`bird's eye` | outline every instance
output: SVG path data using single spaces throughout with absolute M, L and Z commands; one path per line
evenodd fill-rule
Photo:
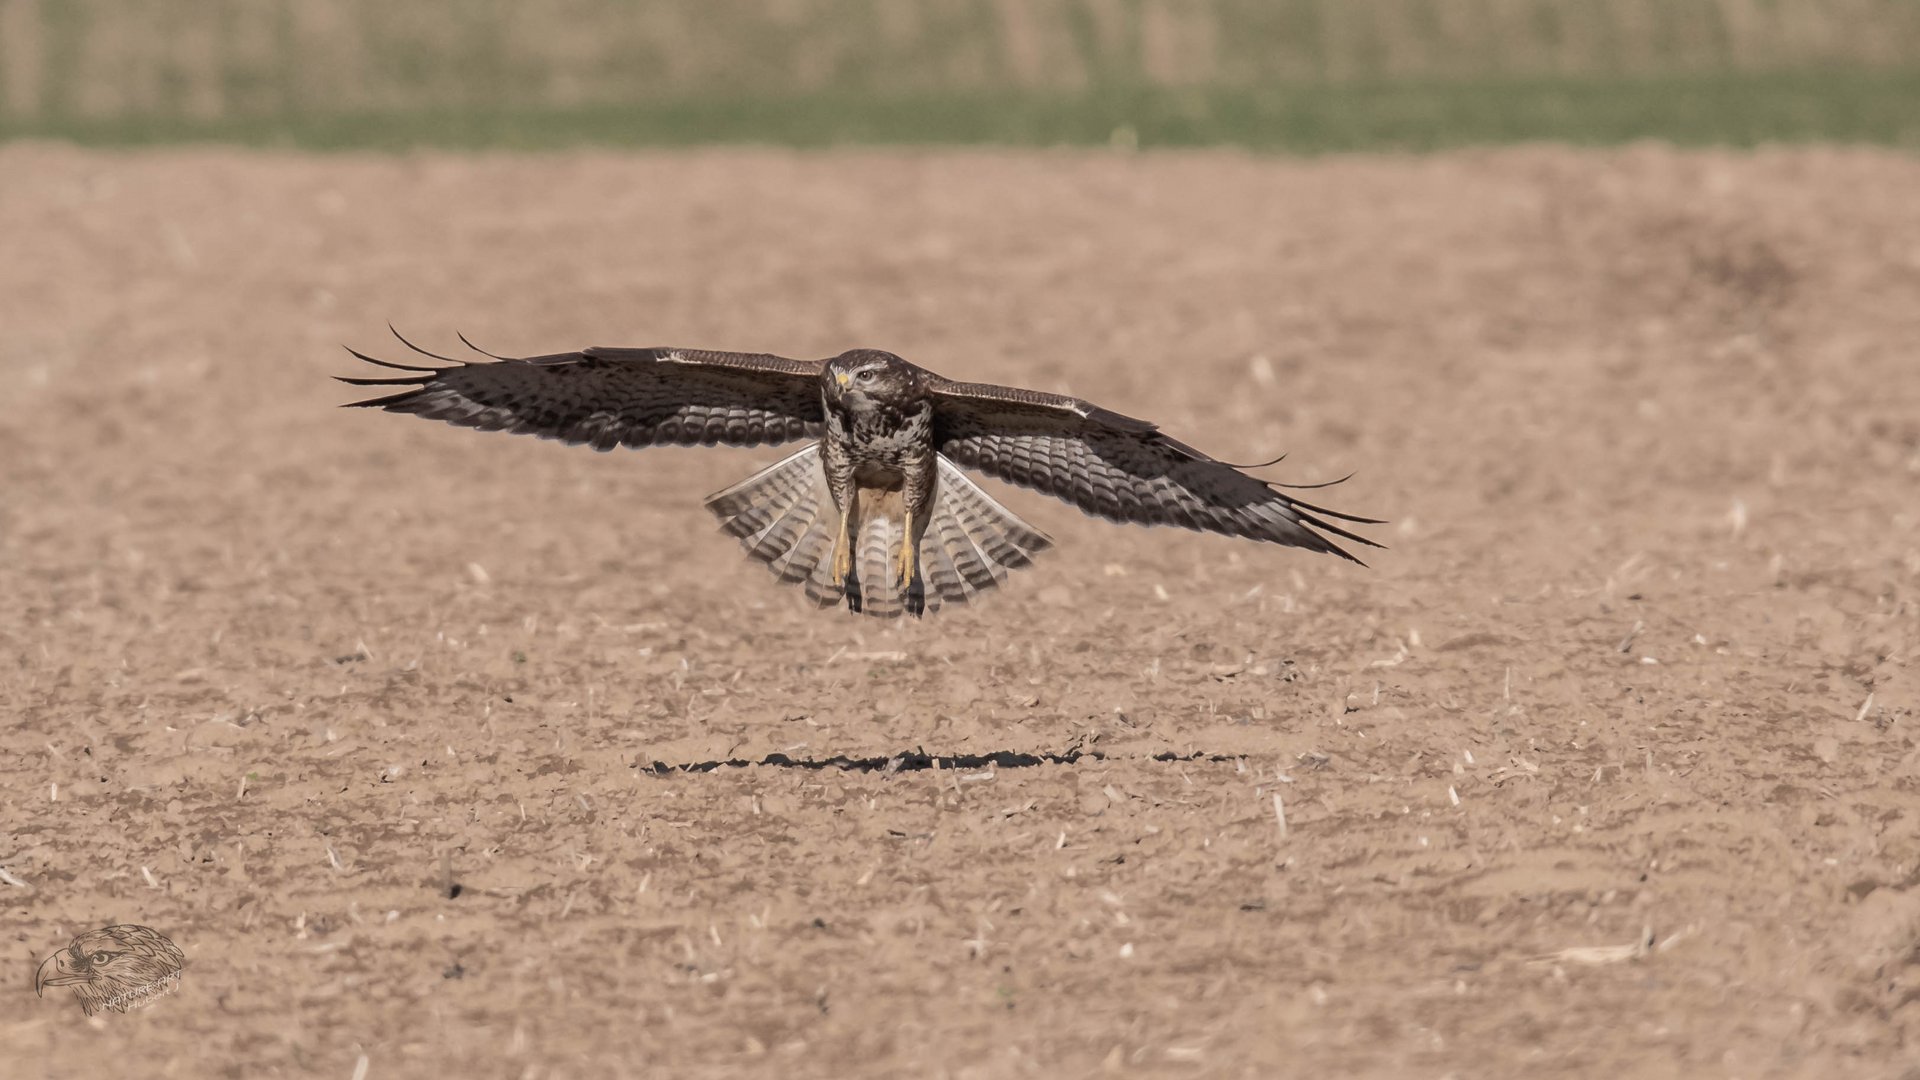
M 866 383 L 870 383 L 874 380 L 876 373 L 872 370 L 866 370 L 858 373 L 856 377 L 859 382 Z
M 98 966 L 110 961 L 121 954 L 115 951 L 104 951 L 97 952 L 88 957 L 88 962 L 89 966 Z

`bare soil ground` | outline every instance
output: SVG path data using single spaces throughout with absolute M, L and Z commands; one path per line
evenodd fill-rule
M 1517 151 L 1309 162 L 1198 155 L 703 152 L 653 155 L 321 157 L 208 151 L 123 154 L 0 146 L 0 859 L 6 947 L 0 1047 L 14 1076 L 360 1076 L 720 1076 L 1912 1076 L 1920 1053 L 1920 695 L 1920 162 L 1874 151 Z M 1059 546 L 982 606 L 901 625 L 812 610 L 716 533 L 699 500 L 779 451 L 592 452 L 332 406 L 353 398 L 342 342 L 384 350 L 387 319 L 424 342 L 530 354 L 596 343 L 705 345 L 823 356 L 857 344 L 890 348 L 945 374 L 1079 392 L 1236 461 L 1294 452 L 1266 475 L 1301 483 L 1357 473 L 1323 501 L 1389 519 L 1370 567 L 1177 531 L 1122 529 L 993 484 Z M 64 992 L 33 999 L 34 966 L 78 932 L 120 921 L 158 928 L 189 958 L 180 991 L 139 1012 L 86 1019 Z

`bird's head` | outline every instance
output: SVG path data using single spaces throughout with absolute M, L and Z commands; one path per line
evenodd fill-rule
M 908 402 L 918 389 L 917 369 L 899 356 L 881 350 L 859 349 L 846 352 L 828 361 L 823 373 L 824 389 L 829 401 L 848 411 L 861 412 L 887 406 L 899 406 Z
M 71 986 L 89 1016 L 103 1007 L 124 1012 L 129 998 L 178 974 L 185 957 L 172 941 L 145 926 L 119 925 L 95 930 L 79 936 L 66 948 L 47 958 L 36 973 L 36 993 L 50 986 Z

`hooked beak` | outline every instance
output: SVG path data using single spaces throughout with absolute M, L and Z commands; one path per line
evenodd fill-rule
M 851 377 L 850 373 L 843 371 L 835 372 L 835 380 L 840 387 L 844 388 L 849 384 Z
M 67 950 L 61 950 L 45 960 L 38 970 L 36 977 L 36 995 L 40 994 L 45 987 L 74 984 L 87 981 L 87 976 L 75 970 L 70 964 L 70 955 Z

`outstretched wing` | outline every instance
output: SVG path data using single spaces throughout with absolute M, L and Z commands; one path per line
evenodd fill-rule
M 350 404 L 418 415 L 480 430 L 525 433 L 608 451 L 619 445 L 762 445 L 819 435 L 824 425 L 817 379 L 823 362 L 794 360 L 778 356 L 688 349 L 592 347 L 578 352 L 472 363 L 435 356 L 452 366 L 428 367 L 387 362 L 350 349 L 360 360 L 412 374 L 385 378 L 337 377 L 358 386 L 404 387 L 398 393 Z
M 1327 552 L 1360 562 L 1315 529 L 1370 546 L 1380 546 L 1324 519 L 1333 518 L 1366 525 L 1380 522 L 1324 509 L 1288 497 L 1271 484 L 1165 436 L 1152 423 L 1116 413 L 1074 398 L 1009 387 L 955 382 L 935 377 L 926 383 L 935 401 L 937 449 L 953 460 L 997 478 L 1056 496 L 1089 514 L 1124 523 L 1178 526 Z

